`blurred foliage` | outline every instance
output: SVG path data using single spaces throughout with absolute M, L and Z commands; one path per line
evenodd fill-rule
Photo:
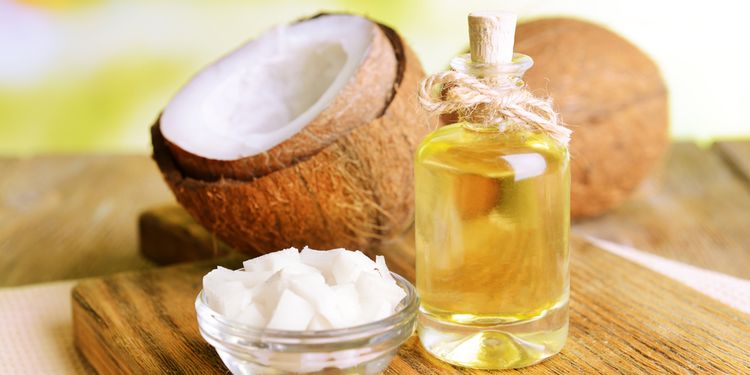
M 42 85 L 30 87 L 23 90 L 0 88 L 0 121 L 3 125 L 0 148 L 22 153 L 40 150 L 50 150 L 66 152 L 82 150 L 108 151 L 122 148 L 123 139 L 128 137 L 126 131 L 133 121 L 143 121 L 144 117 L 137 114 L 144 113 L 146 119 L 157 114 L 146 112 L 152 109 L 151 103 L 162 101 L 172 93 L 176 82 L 180 82 L 190 72 L 178 61 L 131 58 L 103 64 L 88 76 L 72 80 L 60 77 L 47 81 Z M 150 123 L 143 122 L 141 129 Z

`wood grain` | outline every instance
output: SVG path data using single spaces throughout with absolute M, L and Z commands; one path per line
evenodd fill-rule
M 724 141 L 715 143 L 713 148 L 724 160 L 730 168 L 733 171 L 743 180 L 747 183 L 748 188 L 750 188 L 750 139 L 742 141 Z
M 727 165 L 717 153 L 702 149 L 691 143 L 674 143 L 662 168 L 644 183 L 637 195 L 617 209 L 600 218 L 574 223 L 574 234 L 589 235 L 634 247 L 676 260 L 740 277 L 750 280 L 750 195 L 743 181 Z
M 193 220 L 183 208 L 173 204 L 148 209 L 140 215 L 138 222 L 139 245 L 141 254 L 145 257 L 161 265 L 179 262 L 194 261 L 216 258 L 228 255 L 233 250 L 214 236 Z
M 750 233 L 747 229 L 750 219 L 750 194 L 743 182 L 716 152 L 698 148 L 695 144 L 679 143 L 673 145 L 662 167 L 647 180 L 633 198 L 621 207 L 599 218 L 576 222 L 573 227 L 575 233 L 593 236 L 628 245 L 663 256 L 702 267 L 750 279 Z M 159 259 L 162 264 L 175 263 L 197 258 L 206 259 L 213 254 L 215 247 L 206 245 L 204 238 L 211 236 L 197 227 L 186 212 L 174 206 L 167 215 L 162 207 L 147 211 L 153 220 L 147 224 L 154 233 L 142 244 L 143 252 L 152 259 Z M 717 143 L 718 149 L 726 153 L 738 170 L 750 169 L 750 142 Z M 160 254 L 161 245 L 157 238 L 177 236 L 176 232 L 185 232 L 184 228 L 168 224 L 178 222 L 189 228 L 195 239 L 181 238 L 184 251 Z
M 101 374 L 120 373 L 132 374 L 181 373 L 203 373 L 207 369 L 222 369 L 221 361 L 206 345 L 198 333 L 193 303 L 201 282 L 202 275 L 217 264 L 234 268 L 241 267 L 241 261 L 228 259 L 223 261 L 207 263 L 195 263 L 158 270 L 127 273 L 82 282 L 72 292 L 73 325 L 76 346 L 94 368 Z M 216 373 L 227 373 L 227 371 L 212 371 Z
M 136 216 L 146 207 L 174 201 L 151 160 L 146 156 L 57 156 L 0 159 L 0 245 L 0 287 L 56 280 L 78 278 L 109 274 L 120 271 L 153 267 L 151 262 L 138 255 L 136 239 Z
M 668 278 L 577 240 L 572 245 L 572 262 L 571 326 L 569 339 L 562 353 L 543 363 L 517 372 L 540 373 L 750 373 L 750 316 L 736 311 Z M 227 373 L 215 352 L 199 335 L 193 306 L 202 275 L 215 265 L 209 261 L 89 280 L 78 285 L 72 294 L 74 330 L 77 347 L 100 373 Z M 413 336 L 402 348 L 385 374 L 476 374 L 489 372 L 456 368 L 429 357 Z M 394 262 L 399 253 L 410 259 L 407 253 L 413 252 L 413 235 L 408 235 L 401 241 L 395 241 L 388 247 L 390 268 L 413 279 L 412 261 Z M 229 267 L 239 267 L 239 259 L 225 259 L 220 263 Z

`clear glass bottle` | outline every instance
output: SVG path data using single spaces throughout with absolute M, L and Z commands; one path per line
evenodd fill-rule
M 416 153 L 416 259 L 417 287 L 421 300 L 418 328 L 421 343 L 430 353 L 447 362 L 466 367 L 490 369 L 517 368 L 536 363 L 560 351 L 567 337 L 569 285 L 568 258 L 570 183 L 568 148 L 542 132 L 511 122 L 485 124 L 474 122 L 469 114 L 454 123 L 441 127 L 424 138 Z M 497 91 L 523 89 L 522 75 L 533 63 L 530 57 L 514 53 L 512 63 L 496 65 L 475 64 L 468 55 L 455 58 L 451 65 L 455 70 L 488 79 Z

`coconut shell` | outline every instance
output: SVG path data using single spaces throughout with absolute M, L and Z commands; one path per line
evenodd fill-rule
M 668 99 L 665 84 L 655 63 L 635 46 L 613 32 L 591 23 L 567 18 L 549 18 L 521 24 L 516 30 L 516 51 L 531 56 L 536 64 L 523 77 L 530 89 L 541 96 L 551 96 L 564 121 L 574 132 L 571 144 L 572 191 L 571 204 L 572 216 L 578 218 L 599 215 L 623 202 L 660 160 L 668 145 Z
M 357 72 L 339 92 L 327 108 L 320 113 L 298 133 L 262 154 L 233 160 L 216 160 L 202 157 L 191 153 L 168 141 L 166 143 L 179 167 L 191 176 L 206 180 L 216 180 L 223 177 L 241 180 L 250 180 L 267 174 L 290 165 L 299 160 L 307 159 L 335 141 L 339 135 L 370 122 L 382 114 L 393 93 L 393 84 L 396 78 L 396 58 L 391 44 L 381 28 L 374 25 L 371 45 Z
M 431 128 L 431 121 L 419 107 L 416 95 L 418 83 L 424 73 L 416 56 L 392 29 L 380 26 L 389 41 L 397 62 L 396 76 L 389 86 L 393 88 L 391 98 L 380 110 L 381 114 L 368 123 L 354 127 L 349 132 L 339 133 L 333 142 L 303 159 L 293 159 L 289 165 L 248 181 L 226 178 L 215 180 L 197 178 L 180 169 L 157 124 L 152 127 L 153 156 L 177 199 L 195 219 L 224 241 L 237 249 L 252 252 L 268 252 L 292 246 L 308 246 L 324 249 L 343 247 L 352 249 L 365 248 L 402 232 L 410 226 L 413 218 L 413 155 L 417 145 Z

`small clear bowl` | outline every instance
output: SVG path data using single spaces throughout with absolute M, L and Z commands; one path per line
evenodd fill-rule
M 394 314 L 384 319 L 363 325 L 347 328 L 318 331 L 300 331 L 272 330 L 249 326 L 228 319 L 208 307 L 203 290 L 198 294 L 195 304 L 200 332 L 204 339 L 214 347 L 228 369 L 234 374 L 285 374 L 294 373 L 317 374 L 378 374 L 385 370 L 403 343 L 413 334 L 419 302 L 414 286 L 399 275 L 392 273 L 397 283 L 406 293 Z

